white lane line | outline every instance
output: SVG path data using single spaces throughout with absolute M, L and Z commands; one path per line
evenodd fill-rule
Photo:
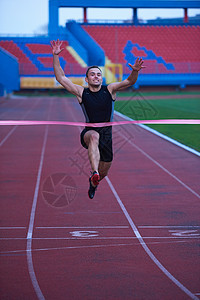
M 44 156 L 46 147 L 48 132 L 48 126 L 46 126 L 45 131 L 44 138 L 41 155 L 37 178 L 34 195 L 31 213 L 30 218 L 28 231 L 27 236 L 27 260 L 29 273 L 34 289 L 39 300 L 43 300 L 45 299 L 43 295 L 37 280 L 34 269 L 33 265 L 32 254 L 32 242 L 33 230 L 35 215 L 39 190 L 41 176 L 44 159 Z
M 128 246 L 139 245 L 139 243 L 131 243 L 129 244 L 115 244 L 99 245 L 95 245 L 71 246 L 62 247 L 44 248 L 38 248 L 30 250 L 33 252 L 44 251 L 62 250 L 71 249 L 94 248 L 96 248 L 111 247 L 124 246 Z M 3 256 L 4 254 L 21 253 L 25 253 L 29 250 L 10 250 L 12 251 L 8 251 L 0 252 L 0 255 Z
M 123 138 L 127 140 L 128 144 L 129 143 L 140 152 L 155 164 L 165 172 L 178 182 L 186 189 L 196 196 L 196 197 L 200 199 L 200 195 L 197 193 L 191 188 L 182 181 L 172 173 L 164 167 L 158 162 L 149 155 L 138 146 L 136 145 L 130 140 L 126 137 L 124 136 L 119 132 L 117 133 L 123 137 Z
M 87 215 L 96 214 L 121 214 L 121 212 L 112 212 L 106 211 L 108 212 L 104 211 L 101 211 L 97 212 L 99 211 L 94 212 L 96 211 L 92 211 L 88 210 L 90 211 L 86 211 L 70 212 L 63 212 L 63 214 L 69 214 L 73 215 L 77 214 L 75 215 L 82 214 L 89 214 Z
M 45 300 L 45 299 L 43 295 L 37 280 L 34 269 L 33 265 L 32 254 L 32 239 L 28 239 L 27 242 L 27 251 L 26 253 L 27 257 L 28 269 L 30 278 L 34 289 L 37 296 L 39 300 Z
M 187 226 L 188 225 L 184 226 L 178 225 L 178 226 L 176 225 L 172 226 L 174 225 L 168 226 L 164 226 L 166 225 L 162 226 L 158 225 L 159 226 L 150 226 L 147 225 L 143 226 L 138 226 L 138 228 L 148 228 L 146 229 L 150 228 L 149 229 L 153 228 L 151 229 L 156 228 L 156 229 L 159 228 L 187 228 L 185 229 L 190 228 L 200 228 L 200 226 L 194 226 L 196 225 L 192 226 L 193 225 L 189 226 L 191 225 Z
M 191 292 L 173 276 L 158 260 L 150 250 L 147 245 L 144 241 L 142 236 L 140 234 L 136 226 L 128 213 L 128 212 L 125 207 L 117 193 L 114 187 L 108 177 L 106 177 L 106 180 L 117 201 L 124 214 L 130 225 L 133 231 L 141 245 L 145 251 L 149 256 L 151 259 L 164 274 L 173 282 L 186 294 L 192 299 L 196 300 L 200 300 Z
M 0 230 L 4 230 L 15 229 L 26 229 L 26 227 L 0 227 Z
M 28 230 L 27 239 L 31 239 L 33 234 L 33 229 L 35 214 L 37 202 L 39 190 L 41 176 L 44 159 L 45 149 L 46 149 L 46 145 L 48 133 L 48 126 L 46 126 L 45 131 L 44 138 L 41 155 L 40 160 L 39 168 L 38 171 L 37 178 L 34 195 L 32 207 Z
M 0 143 L 0 148 L 7 140 L 17 128 L 19 126 L 14 126 L 9 132 L 2 140 Z
M 98 228 L 101 229 L 117 229 L 119 228 L 123 229 L 130 228 L 130 226 L 83 226 L 63 226 L 55 227 L 51 226 L 45 227 L 46 226 L 41 227 L 37 226 L 39 227 L 35 227 L 35 229 L 73 229 L 79 229 L 77 228 L 86 229 Z M 170 225 L 164 226 L 166 225 L 140 225 L 142 226 L 138 226 L 138 228 L 151 229 L 155 229 L 180 228 L 200 228 L 200 226 L 196 225 Z M 16 227 L 12 226 L 14 227 L 0 227 L 0 230 L 24 229 L 28 228 L 26 227 Z
M 35 237 L 31 239 L 34 240 L 75 240 L 90 239 L 88 240 L 95 239 L 99 240 L 102 239 L 137 239 L 138 237 L 129 236 L 125 237 L 116 236 L 110 237 L 82 237 L 78 236 L 80 237 Z M 171 236 L 167 237 L 161 236 L 162 237 L 154 236 L 143 237 L 143 239 L 182 239 L 198 239 L 200 238 L 200 234 L 199 236 Z M 0 238 L 0 240 L 27 240 L 27 238 L 21 237 L 3 237 L 5 238 Z
M 39 167 L 37 177 L 34 195 L 29 224 L 27 236 L 27 260 L 29 273 L 34 289 L 39 300 L 43 300 L 45 299 L 43 295 L 37 280 L 34 269 L 33 265 L 32 254 L 32 243 L 33 229 L 36 209 L 38 196 L 40 183 L 41 176 L 44 159 L 44 157 L 46 146 L 48 134 L 48 126 L 46 126 L 45 130 L 44 137 L 41 154 Z M 49 120 L 50 111 L 49 109 L 48 118 Z
M 191 188 L 182 181 L 177 177 L 169 171 L 159 163 L 155 160 L 149 155 L 145 152 L 139 147 L 133 144 L 132 141 L 129 140 L 129 143 L 139 151 L 143 154 L 155 164 L 159 167 L 164 171 L 178 182 L 186 189 L 196 196 L 196 197 L 200 199 L 200 195 L 197 193 Z
M 138 126 L 162 138 L 174 144 L 179 147 L 183 148 L 183 149 L 192 153 L 198 156 L 200 156 L 200 152 L 197 151 L 192 148 L 189 147 L 169 137 L 145 125 L 141 124 L 135 124 Z M 115 115 L 119 116 L 127 120 L 134 121 L 134 119 L 128 117 L 119 112 L 115 111 L 114 110 Z
M 4 137 L 0 143 L 0 147 L 2 146 L 13 133 L 18 127 L 18 125 L 17 125 L 13 127 L 5 137 Z M 34 102 L 34 104 L 31 108 L 31 109 L 27 111 L 23 117 L 21 119 L 27 118 L 25 117 L 32 111 L 34 107 L 38 104 L 39 100 L 36 102 Z
M 114 228 L 118 229 L 123 228 L 121 229 L 127 228 L 131 228 L 128 226 L 83 226 L 85 227 L 77 226 L 78 227 L 72 226 L 64 226 L 62 227 L 34 227 L 37 229 L 91 229 L 95 228 L 96 230 L 96 228 L 105 229 L 116 229 Z
M 77 249 L 86 248 L 103 247 L 122 246 L 137 246 L 142 244 L 139 241 L 134 243 L 120 244 L 122 243 L 118 244 L 98 245 L 94 245 L 76 246 L 56 247 L 48 248 L 37 248 L 29 250 L 18 250 L 4 251 L 0 252 L 0 256 L 4 256 L 5 254 L 20 253 L 25 253 L 28 251 L 36 252 L 39 251 L 45 251 L 58 250 Z M 158 242 L 159 241 L 155 241 L 153 242 L 148 242 L 145 244 L 152 245 L 161 245 L 172 244 L 189 243 L 189 241 L 169 241 L 171 242 L 166 241 Z
M 38 237 L 33 239 L 43 239 L 41 240 L 50 239 L 65 239 L 69 240 L 76 239 L 74 240 L 78 239 L 82 240 L 83 239 L 90 239 L 88 240 L 95 239 L 99 240 L 110 239 L 137 239 L 137 237 L 125 236 L 127 237 L 121 236 L 123 237 L 118 236 L 102 237 L 96 237 L 90 236 L 92 237 L 71 237 L 69 238 L 65 237 L 61 237 L 57 238 L 57 237 L 46 238 L 42 238 Z M 186 236 L 188 237 L 180 236 L 163 237 L 159 237 L 151 236 L 149 237 L 143 237 L 143 239 L 194 239 L 192 238 L 199 239 L 200 237 L 200 236 Z

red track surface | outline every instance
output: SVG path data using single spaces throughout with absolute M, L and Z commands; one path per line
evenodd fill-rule
M 113 137 L 115 157 L 108 177 L 100 183 L 94 200 L 90 200 L 87 195 L 89 170 L 86 151 L 80 146 L 79 137 L 80 128 L 76 127 L 51 126 L 0 126 L 1 186 L 0 194 L 1 200 L 1 299 L 104 299 L 138 299 L 167 299 L 200 299 L 200 272 L 199 253 L 200 223 L 200 178 L 199 174 L 200 166 L 199 157 L 186 151 L 135 125 L 130 125 L 113 128 Z M 20 98 L 0 101 L 0 119 L 5 120 L 39 120 L 84 121 L 80 108 L 74 98 L 46 98 Z M 59 182 L 59 176 L 66 178 L 62 186 Z M 52 189 L 52 193 L 43 193 Z

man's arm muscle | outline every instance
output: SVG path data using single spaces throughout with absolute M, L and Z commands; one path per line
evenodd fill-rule
M 138 58 L 137 59 L 134 65 L 129 64 L 129 65 L 132 69 L 132 71 L 128 78 L 124 80 L 121 82 L 117 82 L 109 84 L 108 87 L 109 92 L 115 97 L 116 92 L 123 89 L 127 88 L 133 85 L 137 81 L 138 75 L 138 71 L 143 68 L 145 68 L 141 65 L 143 64 L 143 60 Z
M 58 40 L 55 42 L 56 41 L 51 42 L 52 49 L 53 55 L 53 64 L 55 76 L 57 81 L 67 90 L 71 93 L 77 96 L 79 102 L 80 102 L 82 101 L 81 96 L 82 98 L 82 93 L 84 88 L 82 86 L 78 85 L 72 83 L 71 80 L 66 77 L 63 70 L 60 65 L 59 56 L 59 55 L 64 49 L 65 48 L 60 48 L 62 44 L 63 43 Z

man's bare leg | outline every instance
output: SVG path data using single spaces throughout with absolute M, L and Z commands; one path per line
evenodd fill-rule
M 100 161 L 99 163 L 98 172 L 99 170 L 100 180 L 101 180 L 106 176 L 107 176 L 109 170 L 111 166 L 112 162 L 108 162 Z
M 84 136 L 84 141 L 88 148 L 88 155 L 91 166 L 93 173 L 94 171 L 98 172 L 98 168 L 100 159 L 100 155 L 98 146 L 99 144 L 99 133 L 93 130 L 89 130 L 91 131 L 87 131 Z
M 91 198 L 94 196 L 95 190 L 93 189 L 94 188 L 96 189 L 96 188 L 99 183 L 100 177 L 98 173 L 98 169 L 100 157 L 99 148 L 98 149 L 99 141 L 99 133 L 93 130 L 89 130 L 91 131 L 86 132 L 84 136 L 84 141 L 86 144 L 88 148 L 88 155 L 92 170 L 92 174 L 93 173 L 89 180 L 91 185 L 92 185 L 93 188 L 92 188 L 90 188 L 89 193 L 90 193 L 89 197 Z
M 99 183 L 99 181 L 103 179 L 108 173 L 108 171 L 111 165 L 111 162 L 108 162 L 100 161 L 99 144 L 99 133 L 93 130 L 90 130 L 85 133 L 84 137 L 84 141 L 88 148 L 88 155 L 92 170 L 93 174 L 89 179 L 90 183 L 90 187 L 88 193 L 89 197 L 92 199 L 94 196 L 96 188 Z

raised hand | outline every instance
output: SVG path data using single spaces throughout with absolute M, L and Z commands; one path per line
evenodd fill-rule
M 131 65 L 129 62 L 128 65 L 133 69 L 131 70 L 138 71 L 139 71 L 143 68 L 145 68 L 145 66 L 142 66 L 142 65 L 144 61 L 143 62 L 142 58 L 138 59 L 140 58 L 137 58 L 134 64 L 135 65 Z
M 54 41 L 54 40 L 50 42 L 51 44 L 52 49 L 52 53 L 56 55 L 60 54 L 64 49 L 65 48 L 61 48 L 63 42 L 61 40 L 60 42 L 58 38 L 57 41 Z

